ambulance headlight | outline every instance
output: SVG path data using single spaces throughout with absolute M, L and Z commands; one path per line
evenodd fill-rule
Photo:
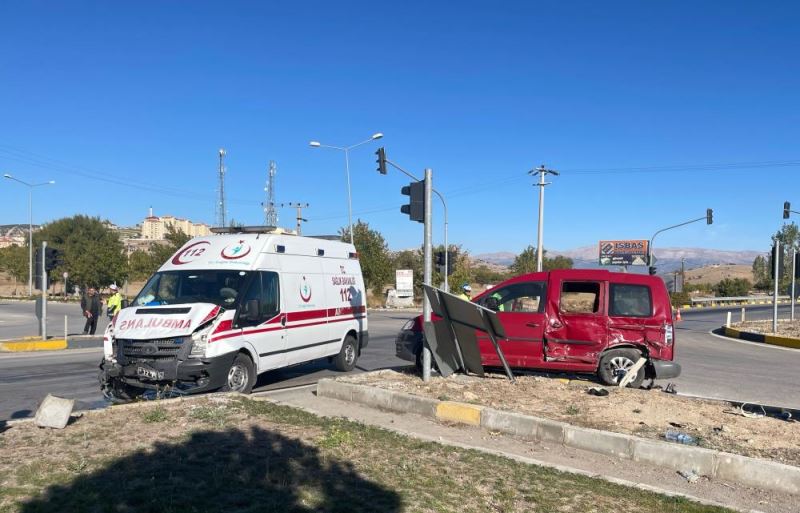
M 211 323 L 208 326 L 191 334 L 192 348 L 189 357 L 203 357 L 205 356 L 208 343 L 208 338 L 211 332 Z

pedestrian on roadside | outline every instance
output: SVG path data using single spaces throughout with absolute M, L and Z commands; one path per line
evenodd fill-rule
M 114 316 L 122 307 L 122 297 L 120 293 L 116 284 L 112 284 L 109 288 L 110 288 L 111 294 L 107 301 L 107 314 L 110 321 Z
M 81 308 L 86 321 L 83 332 L 84 335 L 89 334 L 94 336 L 97 325 L 97 321 L 101 311 L 101 302 L 96 290 L 94 287 L 89 287 L 86 294 L 81 298 Z

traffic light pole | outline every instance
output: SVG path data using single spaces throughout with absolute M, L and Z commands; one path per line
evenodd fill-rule
M 791 292 L 790 305 L 791 303 L 790 312 L 790 320 L 793 321 L 795 320 L 795 291 L 797 272 L 797 252 L 796 248 L 793 252 L 792 263 L 792 277 Z
M 773 259 L 774 277 L 773 311 L 772 333 L 777 333 L 778 305 L 778 294 L 780 278 L 780 242 L 776 238 L 775 242 L 774 251 L 775 258 Z
M 47 273 L 46 264 L 47 242 L 43 240 L 42 245 L 41 260 L 41 282 L 42 304 L 42 311 L 41 326 L 42 340 L 47 341 Z
M 431 187 L 431 191 L 438 196 L 443 205 L 444 223 L 444 242 L 445 252 L 444 263 L 445 267 L 444 286 L 444 291 L 449 293 L 449 287 L 448 276 L 446 271 L 449 267 L 448 258 L 449 260 L 448 231 L 448 213 L 446 201 L 441 193 L 435 189 Z M 416 181 L 420 181 L 419 179 L 395 163 L 386 158 L 385 157 L 385 152 L 381 152 L 383 161 L 387 163 L 410 178 Z M 379 151 L 384 149 L 380 148 Z
M 647 250 L 647 254 L 648 266 L 652 266 L 652 252 L 653 242 L 656 236 L 661 233 L 669 230 L 683 226 L 700 221 L 706 220 L 707 224 L 712 224 L 712 213 L 711 209 L 707 209 L 707 213 L 706 216 L 691 220 L 678 224 L 661 229 L 655 232 L 651 238 L 649 242 Z
M 432 279 L 432 218 L 431 214 L 432 210 L 432 169 L 426 168 L 424 172 L 424 195 L 425 199 L 424 216 L 424 244 L 423 248 L 424 260 L 423 282 L 428 285 L 431 285 Z M 423 381 L 429 381 L 431 373 L 431 353 L 429 348 L 423 346 L 423 356 L 422 360 L 423 368 Z M 423 294 L 423 322 L 427 323 L 431 321 L 431 306 L 427 294 Z

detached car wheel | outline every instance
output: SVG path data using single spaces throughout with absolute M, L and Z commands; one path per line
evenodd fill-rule
M 352 371 L 355 367 L 358 356 L 358 347 L 356 339 L 351 335 L 346 335 L 343 345 L 338 355 L 334 359 L 334 364 L 337 370 L 345 372 Z
M 228 373 L 225 385 L 220 389 L 223 391 L 232 391 L 247 394 L 251 392 L 256 380 L 256 376 L 255 367 L 252 361 L 247 355 L 240 353 L 236 357 Z
M 598 376 L 605 385 L 618 385 L 620 381 L 625 375 L 628 369 L 632 367 L 642 356 L 638 350 L 630 348 L 620 348 L 611 350 L 604 354 L 600 361 L 598 372 Z M 635 389 L 640 387 L 645 378 L 645 367 L 641 367 L 636 376 L 627 386 Z

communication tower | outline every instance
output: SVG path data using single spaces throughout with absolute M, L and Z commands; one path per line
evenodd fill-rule
M 225 227 L 226 223 L 226 212 L 224 186 L 224 177 L 226 170 L 224 163 L 224 159 L 226 155 L 226 151 L 221 147 L 219 150 L 218 187 L 218 194 L 215 211 L 216 226 Z
M 270 161 L 267 180 L 264 190 L 265 190 L 265 202 L 262 203 L 265 217 L 265 225 L 270 226 L 277 227 L 278 223 L 278 215 L 275 202 L 275 176 L 277 171 L 277 167 L 275 161 Z

